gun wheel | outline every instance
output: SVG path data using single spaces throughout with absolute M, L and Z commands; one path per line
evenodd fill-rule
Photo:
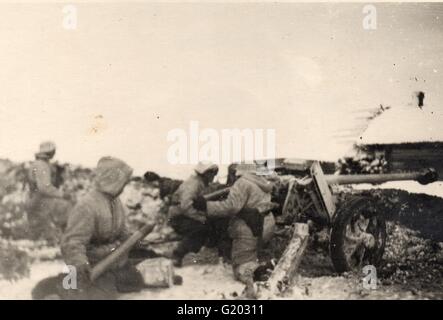
M 378 211 L 369 197 L 357 197 L 344 203 L 342 207 L 338 210 L 331 230 L 330 253 L 333 264 L 337 272 L 355 271 L 360 270 L 366 265 L 372 265 L 377 266 L 381 261 L 384 251 L 386 240 L 386 224 L 384 219 Z

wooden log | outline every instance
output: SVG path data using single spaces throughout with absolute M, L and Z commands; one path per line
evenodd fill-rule
M 111 253 L 96 265 L 94 267 L 91 272 L 90 279 L 93 282 L 101 275 L 106 271 L 118 260 L 125 254 L 128 253 L 135 244 L 147 236 L 155 227 L 155 222 L 147 224 L 137 231 L 129 238 Z
M 258 285 L 257 292 L 257 297 L 263 299 L 284 293 L 284 292 L 289 286 L 293 284 L 293 279 L 300 263 L 302 257 L 307 245 L 309 234 L 309 228 L 307 223 L 296 223 L 292 238 L 289 243 L 284 252 L 266 283 Z

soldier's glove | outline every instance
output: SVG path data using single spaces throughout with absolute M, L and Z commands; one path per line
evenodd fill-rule
M 193 208 L 199 211 L 207 212 L 207 203 L 206 199 L 203 196 L 199 196 L 193 200 L 192 204 Z
M 254 208 L 245 208 L 247 209 L 242 209 L 238 215 L 238 219 L 239 218 L 245 221 L 245 222 L 251 230 L 254 236 L 257 237 L 261 237 L 263 233 L 264 217 L 265 216 L 261 214 L 258 209 Z
M 84 289 L 90 286 L 91 282 L 90 280 L 91 270 L 89 263 L 87 263 L 80 265 L 76 266 L 78 288 L 80 289 Z

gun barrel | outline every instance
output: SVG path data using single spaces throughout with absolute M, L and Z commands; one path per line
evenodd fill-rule
M 325 178 L 328 184 L 336 184 L 340 185 L 347 184 L 359 184 L 363 183 L 378 184 L 391 181 L 415 180 L 420 182 L 422 178 L 427 177 L 430 171 L 422 171 L 403 173 L 377 174 L 368 174 L 346 175 L 325 175 Z M 425 183 L 429 183 L 437 180 L 433 178 Z

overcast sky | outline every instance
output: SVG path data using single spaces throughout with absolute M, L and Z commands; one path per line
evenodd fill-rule
M 410 103 L 412 91 L 423 90 L 426 94 L 425 104 L 443 107 L 443 6 L 439 4 L 377 4 L 377 29 L 369 31 L 362 28 L 363 4 L 82 4 L 78 5 L 78 25 L 75 31 L 62 28 L 63 4 L 0 4 L 0 157 L 16 160 L 32 159 L 40 140 L 52 139 L 59 147 L 57 158 L 61 161 L 93 166 L 101 155 L 113 155 L 123 158 L 140 173 L 151 168 L 163 174 L 183 177 L 189 173 L 189 168 L 176 167 L 167 162 L 167 132 L 175 128 L 188 129 L 190 120 L 198 120 L 201 128 L 229 128 L 276 129 L 277 156 L 336 160 L 348 150 L 352 143 L 336 137 L 345 131 L 362 125 L 358 110 L 376 108 L 380 104 L 395 106 Z

